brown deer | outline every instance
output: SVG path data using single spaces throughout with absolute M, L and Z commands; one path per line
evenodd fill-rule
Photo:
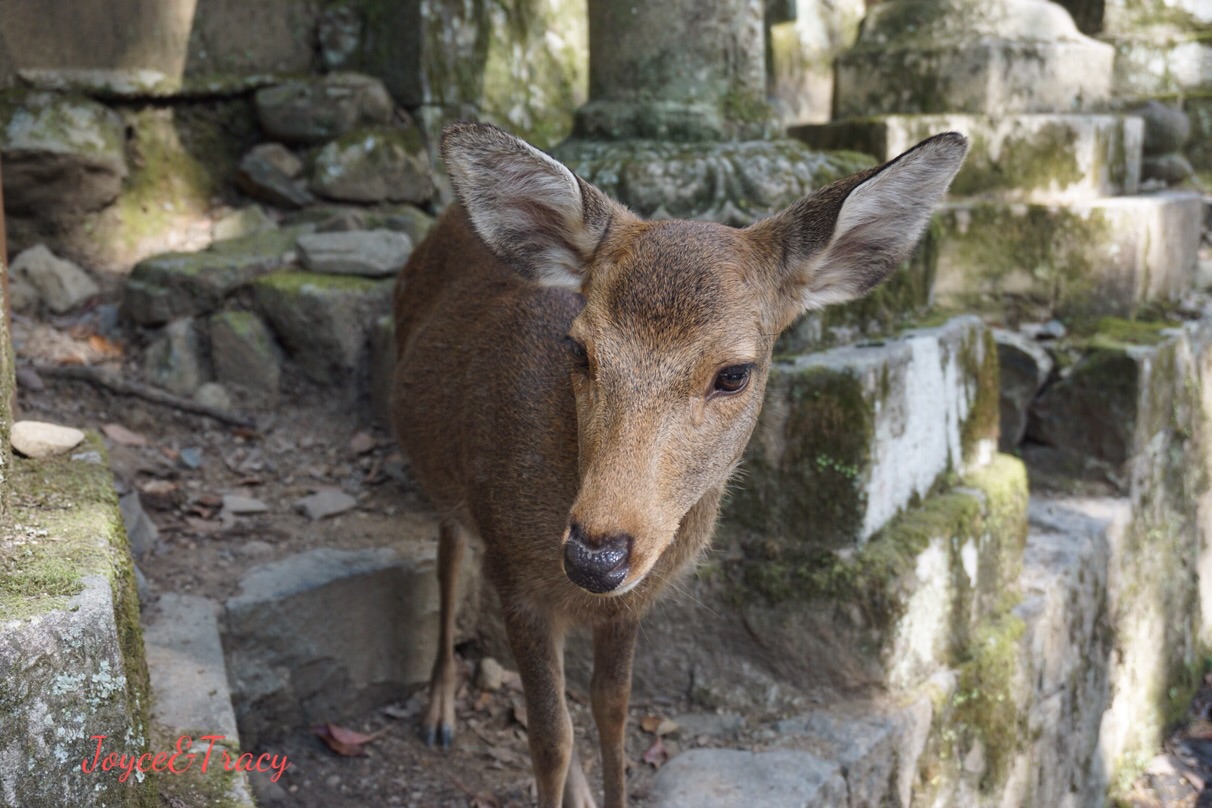
M 493 126 L 463 123 L 445 129 L 441 150 L 458 199 L 413 253 L 396 286 L 397 361 L 393 395 L 395 428 L 420 483 L 440 514 L 441 636 L 423 725 L 429 743 L 452 744 L 456 674 L 453 652 L 457 572 L 468 535 L 483 540 L 485 574 L 498 591 L 529 714 L 529 742 L 540 807 L 594 805 L 577 756 L 564 694 L 563 641 L 573 623 L 592 627 L 591 709 L 599 732 L 607 808 L 626 805 L 624 744 L 635 640 L 640 617 L 670 580 L 687 569 L 710 542 L 721 496 L 757 421 L 776 337 L 804 311 L 855 299 L 874 289 L 908 256 L 964 158 L 968 141 L 952 132 L 930 138 L 894 160 L 826 186 L 780 213 L 743 229 L 695 221 L 643 221 L 553 159 Z

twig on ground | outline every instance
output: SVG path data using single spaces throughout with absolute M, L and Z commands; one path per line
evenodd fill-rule
M 226 424 L 256 430 L 256 424 L 251 417 L 225 411 L 142 384 L 121 379 L 116 374 L 97 367 L 78 365 L 46 366 L 35 365 L 35 372 L 44 377 L 83 381 L 116 394 L 138 398 L 152 403 L 186 412 L 211 418 Z

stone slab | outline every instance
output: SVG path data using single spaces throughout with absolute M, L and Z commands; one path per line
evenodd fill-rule
M 401 549 L 382 548 L 351 551 L 321 548 L 251 568 L 240 581 L 241 593 L 226 602 L 224 643 L 235 709 L 243 742 L 250 748 L 307 724 L 339 719 L 400 698 L 406 688 L 428 681 L 438 643 L 438 584 L 435 570 L 436 546 L 428 543 Z M 478 595 L 478 569 L 465 564 L 460 586 L 463 596 Z
M 763 412 L 744 459 L 745 476 L 738 482 L 725 509 L 725 517 L 765 534 L 829 548 L 857 547 L 910 502 L 927 494 L 946 471 L 977 467 L 990 460 L 997 437 L 996 349 L 988 332 L 977 317 L 962 316 L 936 328 L 912 331 L 883 343 L 845 347 L 779 362 L 772 367 Z
M 942 306 L 999 313 L 1010 320 L 1047 320 L 1058 315 L 1132 315 L 1143 302 L 1173 300 L 1191 288 L 1197 267 L 1197 253 L 1202 227 L 1201 201 L 1197 193 L 1176 191 L 1111 198 L 1064 206 L 960 202 L 941 205 L 926 238 L 932 242 L 922 253 L 935 263 L 935 301 Z
M 1124 35 L 1108 37 L 1116 51 L 1114 85 L 1116 95 L 1123 98 L 1141 98 L 1193 94 L 1206 94 L 1212 90 L 1212 42 L 1207 31 L 1200 35 L 1178 33 L 1174 36 Z
M 91 736 L 102 735 L 105 752 L 143 753 L 148 745 L 147 711 L 150 705 L 135 578 L 102 441 L 92 434 L 76 455 L 38 461 L 13 459 L 6 482 L 14 491 L 10 516 L 0 534 L 0 722 L 0 804 L 16 806 L 89 805 L 144 806 L 154 799 L 150 778 L 137 775 L 119 783 L 120 772 L 82 771 L 82 763 L 93 759 L 98 744 Z
M 846 808 L 849 804 L 846 785 L 839 767 L 805 752 L 782 750 L 756 752 L 732 749 L 694 749 L 676 756 L 662 767 L 655 778 L 648 802 L 654 808 L 732 808 L 743 805 L 770 808 Z
M 957 131 L 968 136 L 972 146 L 963 166 L 950 187 L 950 196 L 1022 202 L 1057 203 L 1094 200 L 1100 197 L 1136 193 L 1139 187 L 1143 129 L 1141 121 L 1134 117 L 1088 114 L 997 114 L 993 116 L 965 114 L 891 115 L 792 128 L 788 134 L 818 149 L 850 149 L 874 155 L 880 162 L 892 159 L 927 137 L 946 131 Z

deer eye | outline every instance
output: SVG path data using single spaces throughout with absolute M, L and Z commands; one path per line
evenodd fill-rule
M 752 367 L 748 365 L 738 365 L 724 368 L 717 374 L 713 386 L 713 393 L 726 395 L 740 392 L 747 386 L 750 376 Z
M 583 371 L 588 370 L 588 356 L 584 345 L 570 336 L 566 338 L 568 349 L 573 361 L 574 367 Z

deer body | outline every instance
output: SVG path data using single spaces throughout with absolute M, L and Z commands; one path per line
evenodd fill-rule
M 444 214 L 408 262 L 396 289 L 397 357 L 392 420 L 419 480 L 441 516 L 442 635 L 424 724 L 430 741 L 450 745 L 454 720 L 454 583 L 467 534 L 482 539 L 486 576 L 497 589 L 528 704 L 530 746 L 541 806 L 588 806 L 594 803 L 573 749 L 571 724 L 564 701 L 563 637 L 570 624 L 588 624 L 593 630 L 594 662 L 591 702 L 601 741 L 607 807 L 626 804 L 623 742 L 637 621 L 670 579 L 685 570 L 710 541 L 721 495 L 756 424 L 775 337 L 806 308 L 852 299 L 875 287 L 909 252 L 967 148 L 959 135 L 940 135 L 894 162 L 835 183 L 778 215 L 742 231 L 704 222 L 643 222 L 554 161 L 492 126 L 462 124 L 449 128 L 442 147 L 460 203 Z

